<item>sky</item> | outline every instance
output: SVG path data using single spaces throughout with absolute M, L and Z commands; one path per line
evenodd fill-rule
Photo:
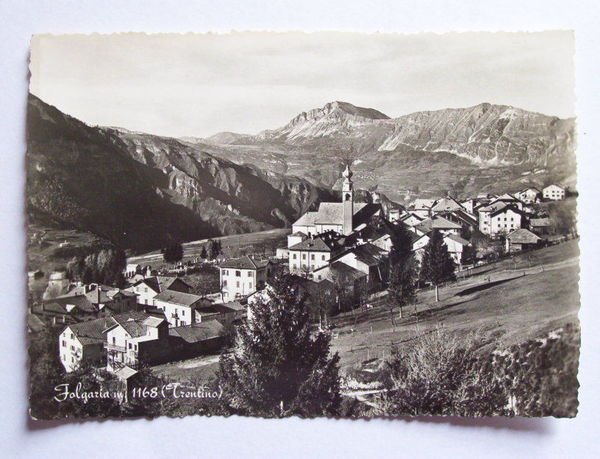
M 482 102 L 504 104 L 563 118 L 575 116 L 574 75 L 574 37 L 571 31 L 533 33 L 365 34 L 346 32 L 193 34 L 35 35 L 31 42 L 30 91 L 44 101 L 91 125 L 115 126 L 148 133 L 177 137 L 187 136 L 204 137 L 224 131 L 252 134 L 282 126 L 298 114 L 336 100 L 376 109 L 392 117 L 419 111 L 473 106 Z

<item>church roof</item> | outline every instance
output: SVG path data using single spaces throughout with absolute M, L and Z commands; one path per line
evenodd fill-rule
M 343 207 L 344 203 L 340 202 L 322 202 L 320 205 L 316 216 L 314 222 L 318 224 L 343 224 Z M 353 205 L 353 215 L 357 215 L 363 208 L 367 206 L 367 203 L 355 203 Z
M 314 226 L 316 217 L 317 217 L 318 213 L 319 212 L 314 211 L 310 211 L 308 212 L 307 212 L 298 219 L 293 225 L 304 226 Z

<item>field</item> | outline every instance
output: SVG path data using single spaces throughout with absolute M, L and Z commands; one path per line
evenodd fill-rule
M 579 271 L 577 240 L 565 243 L 514 257 L 495 264 L 485 272 L 451 284 L 440 289 L 441 301 L 436 304 L 433 289 L 419 291 L 417 305 L 404 308 L 404 317 L 399 319 L 399 310 L 388 305 L 385 298 L 371 310 L 364 312 L 346 313 L 333 319 L 337 327 L 334 331 L 333 350 L 340 354 L 342 370 L 346 371 L 372 359 L 382 359 L 389 355 L 391 345 L 409 346 L 416 337 L 436 327 L 463 334 L 475 331 L 485 338 L 497 340 L 502 348 L 539 337 L 550 331 L 576 321 L 579 307 L 578 278 Z
M 292 231 L 288 228 L 250 233 L 217 237 L 211 239 L 220 242 L 224 255 L 228 257 L 240 256 L 246 253 L 259 253 L 262 249 L 267 254 L 274 254 L 277 247 L 283 247 L 287 246 L 285 241 L 286 237 Z M 155 267 L 165 264 L 159 249 L 145 254 L 128 258 L 128 263 L 133 263 Z M 202 248 L 208 241 L 208 239 L 203 239 L 182 244 L 184 252 L 183 259 L 184 262 L 200 256 Z
M 374 309 L 344 313 L 334 318 L 332 350 L 340 354 L 342 375 L 364 364 L 389 357 L 391 345 L 410 346 L 415 338 L 437 327 L 462 334 L 477 332 L 484 338 L 497 340 L 501 348 L 539 337 L 568 323 L 576 322 L 579 305 L 578 280 L 578 249 L 577 240 L 516 256 L 491 265 L 484 272 L 440 288 L 441 302 L 435 303 L 434 292 L 430 289 L 421 290 L 418 295 L 418 304 L 405 308 L 401 319 L 397 308 L 390 308 L 385 298 L 373 302 Z M 217 356 L 204 356 L 199 358 L 162 365 L 153 369 L 157 374 L 180 381 L 205 381 L 213 377 L 218 366 Z

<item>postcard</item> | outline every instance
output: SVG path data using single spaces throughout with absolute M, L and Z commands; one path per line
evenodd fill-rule
M 578 408 L 579 312 L 579 257 L 577 223 L 576 128 L 572 31 L 527 33 L 472 33 L 245 32 L 184 34 L 38 35 L 32 37 L 27 122 L 26 185 L 28 296 L 27 314 L 30 375 L 30 416 L 35 420 L 203 415 L 218 416 L 362 418 L 412 416 L 479 416 L 575 417 Z

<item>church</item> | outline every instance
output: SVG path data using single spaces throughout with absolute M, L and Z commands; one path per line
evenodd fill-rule
M 354 201 L 354 192 L 351 168 L 347 164 L 343 172 L 342 202 L 326 202 L 320 203 L 318 210 L 306 213 L 295 222 L 292 227 L 292 233 L 288 241 L 288 248 L 302 240 L 302 235 L 310 237 L 329 232 L 333 232 L 345 236 L 349 236 L 362 225 L 367 223 L 372 217 L 381 213 L 381 206 L 377 204 L 359 203 Z

